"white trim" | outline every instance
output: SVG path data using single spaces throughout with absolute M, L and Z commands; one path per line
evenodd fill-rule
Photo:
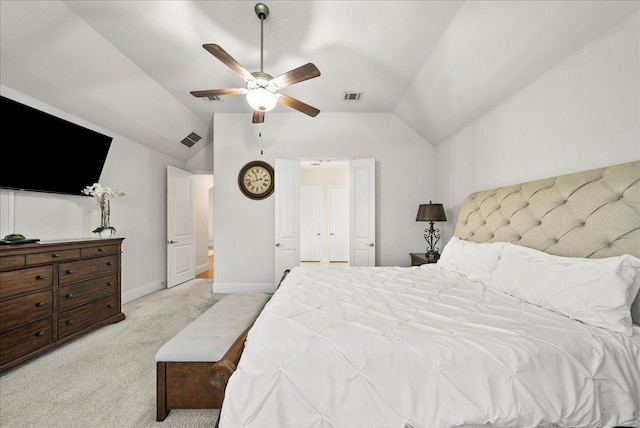
M 209 264 L 207 261 L 207 263 L 196 266 L 195 270 L 196 274 L 196 276 L 209 270 Z
M 133 290 L 125 292 L 122 292 L 122 303 L 123 305 L 136 299 L 145 296 L 154 292 L 162 290 L 167 288 L 164 281 L 157 281 L 155 282 L 146 284 L 140 287 L 137 287 Z

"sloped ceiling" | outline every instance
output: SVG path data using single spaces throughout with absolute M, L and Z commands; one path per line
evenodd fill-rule
M 321 76 L 286 88 L 280 91 L 326 112 L 392 112 L 434 145 L 442 141 L 638 10 L 640 1 L 265 1 L 271 12 L 264 24 L 264 71 L 275 76 L 311 61 L 321 70 Z M 211 117 L 217 112 L 246 112 L 249 123 L 252 116 L 243 96 L 225 96 L 219 101 L 209 101 L 189 95 L 192 90 L 244 87 L 242 79 L 201 47 L 205 43 L 217 43 L 251 72 L 260 70 L 260 21 L 254 11 L 255 1 L 57 1 L 0 1 L 0 86 L 4 93 L 14 90 L 186 162 L 211 140 Z M 178 142 L 193 130 L 204 138 L 190 149 Z M 343 92 L 363 91 L 360 102 L 344 102 Z M 282 104 L 275 111 L 294 112 Z

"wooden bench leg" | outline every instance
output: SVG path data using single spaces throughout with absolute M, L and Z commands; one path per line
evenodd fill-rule
M 167 408 L 166 374 L 166 362 L 157 362 L 157 368 L 156 366 L 157 376 L 157 394 L 156 392 L 157 400 L 157 421 L 161 421 L 165 420 L 171 410 Z

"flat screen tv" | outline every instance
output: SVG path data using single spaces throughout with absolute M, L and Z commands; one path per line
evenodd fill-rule
M 0 110 L 2 117 L 3 138 L 0 171 L 0 188 L 29 191 L 75 195 L 82 195 L 81 191 L 86 186 L 98 182 L 113 138 L 107 136 L 0 95 Z

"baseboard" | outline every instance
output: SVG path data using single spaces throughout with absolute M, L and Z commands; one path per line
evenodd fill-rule
M 122 304 L 127 303 L 136 299 L 152 293 L 166 288 L 166 285 L 164 281 L 159 280 L 154 282 L 146 284 L 140 287 L 136 287 L 136 288 L 130 291 L 122 292 Z
M 214 281 L 212 288 L 214 293 L 265 293 L 269 294 L 273 293 L 275 288 L 272 283 L 245 283 L 241 284 L 237 283 L 218 283 Z
M 196 266 L 195 270 L 197 275 L 204 272 L 208 272 L 209 268 L 209 266 L 208 262 L 199 266 Z

